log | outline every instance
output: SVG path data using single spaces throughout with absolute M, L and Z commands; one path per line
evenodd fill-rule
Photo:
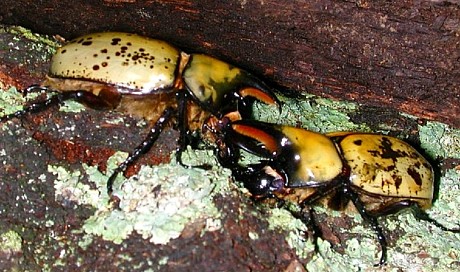
M 58 34 L 67 39 L 91 32 L 112 30 L 133 32 L 169 41 L 186 50 L 204 52 L 236 64 L 266 78 L 281 90 L 297 93 L 307 92 L 340 100 L 352 100 L 366 107 L 378 107 L 391 108 L 426 119 L 441 121 L 456 127 L 460 126 L 460 79 L 458 72 L 460 67 L 459 28 L 460 9 L 457 1 L 401 1 L 397 2 L 379 1 L 296 1 L 292 2 L 266 1 L 127 1 L 109 0 L 96 2 L 80 1 L 67 2 L 50 0 L 37 2 L 4 0 L 0 12 L 0 23 L 20 25 L 31 29 L 35 32 L 54 35 Z

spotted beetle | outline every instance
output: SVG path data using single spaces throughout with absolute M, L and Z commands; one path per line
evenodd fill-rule
M 218 154 L 219 159 L 223 165 L 231 169 L 236 179 L 241 181 L 255 199 L 273 198 L 298 204 L 302 207 L 301 217 L 307 225 L 313 223 L 308 221 L 311 216 L 304 210 L 320 202 L 336 210 L 342 210 L 351 202 L 365 221 L 369 222 L 376 234 L 382 251 L 378 266 L 385 264 L 387 259 L 387 242 L 382 229 L 378 222 L 378 217 L 395 213 L 406 208 L 411 208 L 418 219 L 427 221 L 446 231 L 460 233 L 460 229 L 449 229 L 430 217 L 425 211 L 432 206 L 434 190 L 434 176 L 432 167 L 425 158 L 411 146 L 403 141 L 393 137 L 378 134 L 343 132 L 330 133 L 325 135 L 295 127 L 271 124 L 252 120 L 240 120 L 233 122 L 221 122 L 217 133 L 221 133 Z M 243 165 L 239 163 L 239 148 L 264 158 L 258 163 Z
M 211 115 L 220 118 L 228 113 L 233 113 L 231 118 L 239 119 L 242 112 L 249 109 L 247 96 L 269 104 L 277 105 L 280 109 L 280 104 L 273 92 L 266 84 L 247 72 L 217 59 L 203 54 L 186 54 L 175 47 L 163 41 L 128 33 L 114 32 L 104 32 L 86 35 L 75 39 L 60 47 L 52 58 L 48 77 L 42 84 L 29 87 L 26 91 L 43 91 L 53 93 L 53 96 L 45 101 L 34 103 L 15 113 L 1 117 L 0 122 L 43 110 L 66 100 L 75 100 L 92 108 L 115 110 L 144 118 L 154 124 L 146 138 L 114 172 L 107 181 L 107 190 L 111 195 L 113 183 L 117 175 L 122 172 L 142 154 L 148 151 L 170 119 L 176 116 L 180 134 L 178 151 L 176 155 L 177 161 L 182 164 L 180 155 L 187 144 L 186 139 L 190 131 L 199 130 L 202 123 Z

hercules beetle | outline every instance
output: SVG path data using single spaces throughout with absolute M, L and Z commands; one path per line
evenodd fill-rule
M 410 207 L 418 219 L 427 221 L 446 231 L 459 233 L 460 229 L 449 229 L 433 219 L 424 211 L 432 206 L 434 187 L 434 176 L 432 167 L 425 158 L 411 146 L 403 141 L 393 137 L 375 134 L 346 132 L 329 133 L 325 135 L 299 128 L 272 124 L 250 120 L 239 120 L 234 122 L 220 122 L 220 141 L 218 153 L 219 159 L 224 166 L 231 168 L 236 179 L 241 180 L 255 199 L 274 198 L 299 204 L 303 211 L 308 205 L 321 202 L 336 210 L 344 209 L 351 201 L 365 221 L 369 222 L 376 234 L 382 250 L 379 265 L 386 263 L 387 247 L 386 239 L 377 219 L 380 216 L 391 214 Z M 244 166 L 239 163 L 239 148 L 264 158 L 260 162 Z M 307 222 L 306 213 L 303 219 Z
M 52 97 L 44 101 L 34 103 L 15 113 L 1 117 L 1 122 L 30 113 L 37 112 L 67 100 L 75 100 L 95 109 L 111 109 L 142 117 L 154 123 L 147 137 L 124 162 L 120 164 L 108 180 L 107 189 L 110 196 L 115 178 L 141 155 L 147 152 L 156 140 L 169 119 L 176 115 L 180 133 L 177 161 L 181 163 L 181 153 L 187 144 L 185 139 L 190 131 L 199 129 L 204 120 L 211 115 L 220 118 L 228 113 L 237 112 L 236 119 L 240 118 L 239 112 L 248 109 L 246 96 L 271 104 L 280 105 L 272 90 L 264 83 L 249 73 L 217 59 L 203 54 L 187 54 L 163 41 L 128 33 L 110 32 L 102 32 L 83 36 L 72 40 L 57 50 L 51 61 L 49 76 L 40 86 L 36 85 L 29 87 L 26 91 L 43 91 L 56 93 Z

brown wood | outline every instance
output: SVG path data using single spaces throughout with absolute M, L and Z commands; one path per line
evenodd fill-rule
M 389 107 L 424 118 L 441 121 L 460 128 L 460 37 L 460 9 L 457 1 L 324 1 L 320 0 L 310 1 L 124 1 L 31 1 L 3 0 L 0 10 L 0 22 L 6 24 L 17 24 L 41 33 L 58 34 L 68 39 L 89 32 L 112 30 L 133 32 L 167 40 L 186 50 L 205 52 L 241 66 L 266 78 L 282 90 L 288 89 L 297 92 L 307 92 L 340 100 L 352 100 L 366 106 Z

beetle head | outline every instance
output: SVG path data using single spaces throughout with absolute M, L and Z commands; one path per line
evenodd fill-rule
M 244 168 L 240 166 L 239 169 L 233 168 L 233 174 L 236 179 L 242 181 L 245 187 L 251 194 L 255 199 L 261 199 L 269 197 L 272 197 L 274 193 L 279 193 L 285 190 L 285 176 L 280 173 L 274 169 L 270 166 L 263 162 L 258 164 L 254 164 L 244 167 Z

